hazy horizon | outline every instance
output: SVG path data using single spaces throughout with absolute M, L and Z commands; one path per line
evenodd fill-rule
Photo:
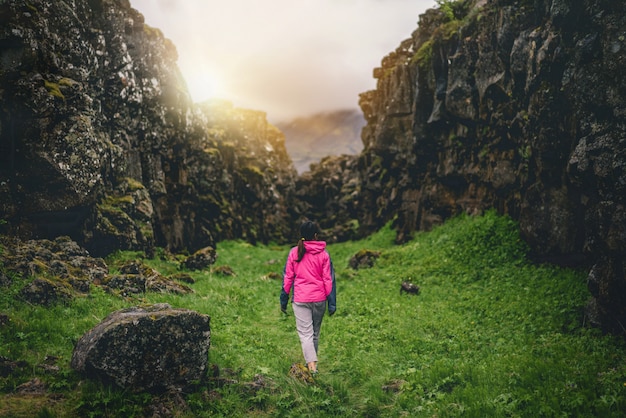
M 131 6 L 144 15 L 147 24 L 160 29 L 176 46 L 179 56 L 178 63 L 194 101 L 199 102 L 212 98 L 228 100 L 238 107 L 265 111 L 270 122 L 286 121 L 296 117 L 341 109 L 358 109 L 358 95 L 376 87 L 372 69 L 379 67 L 383 57 L 394 50 L 416 29 L 419 17 L 427 8 L 435 7 L 435 0 L 304 0 L 297 2 L 286 0 L 270 0 L 263 2 L 248 0 L 232 0 L 228 2 L 209 0 L 131 0 Z

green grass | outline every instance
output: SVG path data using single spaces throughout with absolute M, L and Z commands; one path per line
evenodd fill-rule
M 0 380 L 0 416 L 51 416 L 143 416 L 155 401 L 171 405 L 180 417 L 236 416 L 481 417 L 622 417 L 626 407 L 626 341 L 584 326 L 583 310 L 588 297 L 585 272 L 532 264 L 525 260 L 526 248 L 518 237 L 517 226 L 512 220 L 489 213 L 479 218 L 458 217 L 429 233 L 420 233 L 408 244 L 393 246 L 394 233 L 389 227 L 362 241 L 330 245 L 329 249 L 337 272 L 338 314 L 324 319 L 320 344 L 319 375 L 315 384 L 306 384 L 287 376 L 291 363 L 303 361 L 292 313 L 285 317 L 279 311 L 280 280 L 269 278 L 270 273 L 281 273 L 288 246 L 255 246 L 242 242 L 226 242 L 219 244 L 217 265 L 230 265 L 237 276 L 224 276 L 207 271 L 191 273 L 196 280 L 193 295 L 146 294 L 129 302 L 96 290 L 89 297 L 76 299 L 68 305 L 43 308 L 21 304 L 12 299 L 19 283 L 0 296 L 0 312 L 10 315 L 12 323 L 0 329 L 0 356 L 24 360 L 30 365 Z M 230 384 L 200 383 L 182 393 L 184 404 L 164 394 L 134 394 L 83 380 L 68 368 L 74 342 L 113 310 L 144 302 L 165 302 L 210 315 L 212 332 L 209 363 L 219 367 L 223 376 L 238 381 Z M 348 268 L 348 258 L 363 248 L 382 252 L 373 268 L 355 271 Z M 18 396 L 14 388 L 35 376 L 46 382 L 52 395 Z M 48 356 L 59 356 L 60 372 L 47 374 L 36 367 Z M 176 273 L 178 266 L 172 261 L 146 260 L 163 274 Z M 422 288 L 418 296 L 399 293 L 401 281 L 408 279 Z M 120 252 L 108 261 L 111 265 L 138 255 Z M 261 374 L 265 387 L 255 390 L 249 385 Z

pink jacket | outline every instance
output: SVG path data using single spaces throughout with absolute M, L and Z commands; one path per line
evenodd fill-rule
M 285 267 L 283 282 L 283 289 L 288 295 L 293 285 L 293 301 L 302 303 L 311 302 L 318 302 L 325 301 L 332 290 L 332 286 L 331 263 L 329 254 L 325 250 L 327 244 L 323 241 L 303 241 L 306 251 L 302 260 L 297 263 L 298 255 L 298 250 L 296 246 L 290 250 Z

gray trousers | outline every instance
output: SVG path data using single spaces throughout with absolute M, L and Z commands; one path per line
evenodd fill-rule
M 304 357 L 307 363 L 317 361 L 317 352 L 321 326 L 326 307 L 326 301 L 320 301 L 322 302 L 302 303 L 294 302 L 292 303 L 296 324 L 297 331 L 299 336 Z

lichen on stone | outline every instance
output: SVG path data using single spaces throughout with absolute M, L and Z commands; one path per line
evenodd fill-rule
M 61 92 L 59 83 L 52 82 L 47 80 L 44 80 L 44 85 L 50 95 L 65 100 L 65 97 L 62 92 Z

